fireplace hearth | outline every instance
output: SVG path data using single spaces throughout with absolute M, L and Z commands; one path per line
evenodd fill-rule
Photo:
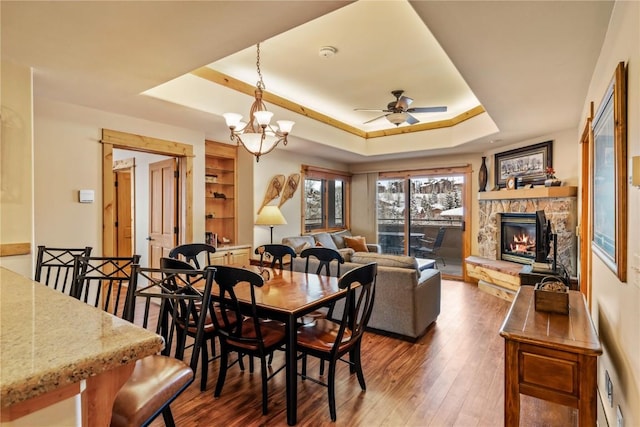
M 500 215 L 500 259 L 525 264 L 530 264 L 535 260 L 536 254 L 536 221 L 535 214 L 527 213 L 504 213 Z

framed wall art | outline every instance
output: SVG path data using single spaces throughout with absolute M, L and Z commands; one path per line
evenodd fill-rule
M 508 178 L 515 177 L 521 185 L 539 184 L 543 184 L 547 177 L 546 172 L 546 167 L 552 167 L 552 150 L 553 140 L 540 143 L 500 153 L 495 154 L 494 168 L 495 172 L 495 185 L 500 188 L 505 188 Z
M 592 227 L 592 250 L 617 276 L 620 281 L 626 282 L 627 258 L 627 190 L 626 91 L 626 68 L 622 61 L 617 67 L 614 76 L 594 117 L 592 126 L 593 140 L 591 173 L 592 209 L 593 216 Z

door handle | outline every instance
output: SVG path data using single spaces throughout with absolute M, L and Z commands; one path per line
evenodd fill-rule
M 153 241 L 156 239 L 154 239 L 150 236 L 149 236 L 145 239 L 149 241 Z

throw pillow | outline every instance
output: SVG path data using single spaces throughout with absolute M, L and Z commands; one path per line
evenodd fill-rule
M 344 240 L 347 247 L 354 249 L 355 252 L 368 252 L 368 249 L 366 243 L 365 237 L 361 236 L 356 236 L 350 237 L 344 236 Z
M 313 234 L 313 238 L 314 238 L 316 242 L 320 242 L 323 247 L 329 248 L 337 251 L 338 249 L 334 242 L 329 233 L 325 232 L 323 232 L 319 233 Z
M 351 237 L 352 235 L 350 231 L 351 230 L 344 230 L 340 231 L 331 233 L 331 236 L 338 249 L 340 249 L 347 248 L 346 244 L 344 240 L 344 237 Z
M 315 244 L 315 241 L 312 236 L 291 236 L 282 239 L 282 243 L 291 247 L 299 254 L 302 250 Z
M 295 252 L 298 254 L 302 252 L 304 250 L 312 246 L 311 245 L 309 242 L 304 242 L 303 244 L 295 248 Z

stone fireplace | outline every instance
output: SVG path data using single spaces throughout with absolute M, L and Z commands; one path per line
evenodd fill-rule
M 514 218 L 530 216 L 533 220 L 531 230 L 525 223 L 515 227 L 510 231 L 531 234 L 535 240 L 535 211 L 544 210 L 547 218 L 551 223 L 553 232 L 557 234 L 557 257 L 558 263 L 565 267 L 570 276 L 575 276 L 577 271 L 577 263 L 576 259 L 577 249 L 575 230 L 577 223 L 577 187 L 536 187 L 531 189 L 504 190 L 478 193 L 479 201 L 479 219 L 478 242 L 479 256 L 492 260 L 505 260 L 502 254 L 504 233 L 501 219 L 510 217 Z M 509 261 L 523 263 L 529 263 L 528 258 L 535 259 L 535 246 L 532 254 L 529 253 L 530 245 L 524 244 L 528 249 L 522 245 L 514 247 L 507 256 L 517 256 L 517 259 L 505 259 Z

